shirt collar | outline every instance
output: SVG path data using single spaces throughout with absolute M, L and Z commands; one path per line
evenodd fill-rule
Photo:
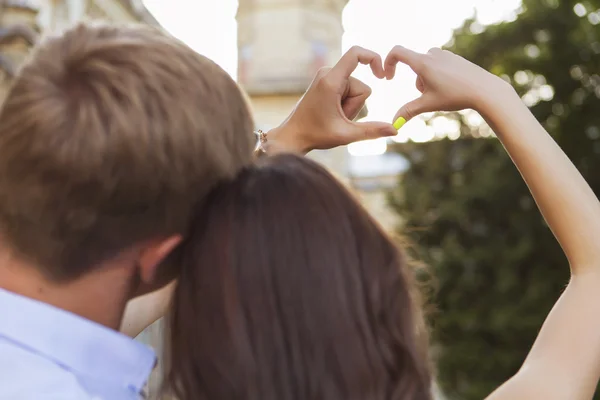
M 155 364 L 155 356 L 152 349 L 126 336 L 106 327 L 56 307 L 0 289 L 0 335 L 15 343 L 52 361 L 75 374 L 125 387 L 136 392 L 141 392 Z

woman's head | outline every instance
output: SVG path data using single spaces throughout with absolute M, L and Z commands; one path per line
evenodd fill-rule
M 336 399 L 429 399 L 430 378 L 425 347 L 417 332 L 419 317 L 412 294 L 412 279 L 406 269 L 404 257 L 366 212 L 331 175 L 315 163 L 303 158 L 287 155 L 269 158 L 217 187 L 202 205 L 185 247 L 184 265 L 174 299 L 169 336 L 169 387 L 182 399 L 275 399 L 279 400 Z

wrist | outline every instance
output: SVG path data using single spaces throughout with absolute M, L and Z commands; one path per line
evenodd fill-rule
M 302 137 L 302 133 L 298 126 L 289 120 L 287 120 L 279 126 L 267 132 L 267 141 L 264 146 L 266 151 L 268 154 L 291 153 L 305 154 L 309 152 L 310 148 L 304 144 L 301 138 Z
M 475 100 L 474 109 L 482 115 L 486 120 L 493 117 L 497 113 L 505 108 L 510 108 L 516 101 L 521 102 L 521 100 L 512 86 L 507 82 L 498 77 L 493 76 L 493 79 L 487 85 L 482 85 L 479 93 Z

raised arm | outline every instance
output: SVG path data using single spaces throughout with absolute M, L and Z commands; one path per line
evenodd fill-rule
M 408 119 L 423 112 L 436 111 L 451 111 L 470 107 L 479 112 L 494 130 L 522 175 L 548 224 L 567 255 L 571 268 L 571 281 L 547 318 L 528 356 L 519 372 L 490 396 L 488 400 L 553 399 L 588 400 L 592 398 L 600 375 L 600 242 L 600 203 L 589 186 L 569 159 L 532 115 L 512 88 L 503 81 L 462 58 L 449 52 L 435 49 L 424 55 L 397 46 L 386 60 L 387 77 L 392 77 L 397 62 L 403 62 L 411 66 L 419 76 L 419 87 L 424 95 L 400 109 L 398 116 Z
M 515 398 L 521 391 L 530 392 L 522 398 L 541 398 L 542 392 L 545 399 L 592 399 L 600 374 L 600 242 L 600 203 L 589 186 L 572 163 L 522 103 L 516 94 L 511 90 L 483 103 L 480 111 L 501 140 L 524 178 L 549 226 L 560 243 L 570 263 L 572 276 L 571 281 L 547 318 L 532 349 L 519 373 L 489 398 L 494 399 Z

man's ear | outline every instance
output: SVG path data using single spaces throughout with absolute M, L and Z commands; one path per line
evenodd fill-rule
M 141 252 L 138 261 L 139 274 L 143 285 L 151 285 L 157 277 L 157 271 L 160 265 L 181 242 L 183 238 L 181 235 L 174 235 L 163 239 L 149 242 Z

